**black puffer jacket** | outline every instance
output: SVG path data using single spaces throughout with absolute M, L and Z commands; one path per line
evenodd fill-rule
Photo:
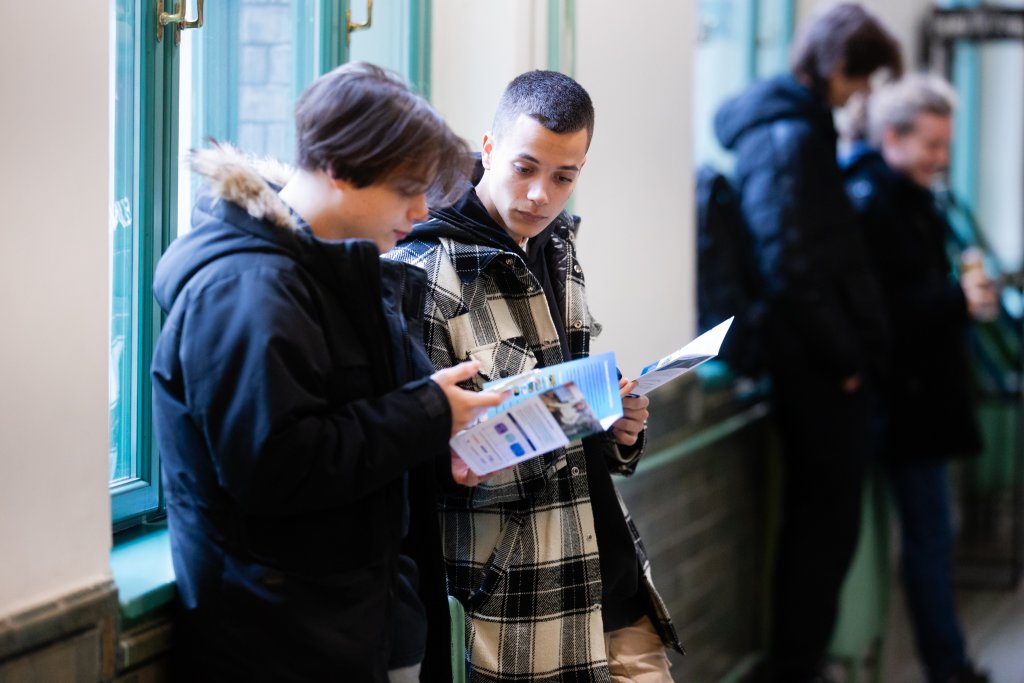
M 971 382 L 964 333 L 969 318 L 965 299 L 959 283 L 953 278 L 944 245 L 949 226 L 938 211 L 932 193 L 892 170 L 877 152 L 862 148 L 846 162 L 847 188 L 866 235 L 869 254 L 882 283 L 887 313 L 893 334 L 891 373 L 883 387 L 888 423 L 886 449 L 890 458 L 924 460 L 976 453 L 980 448 L 980 437 L 974 414 Z
M 195 164 L 211 178 L 209 192 L 197 203 L 191 232 L 173 243 L 157 267 L 154 292 L 167 317 L 153 358 L 154 415 L 182 619 L 176 629 L 182 680 L 316 681 L 327 680 L 386 681 L 388 668 L 415 663 L 424 654 L 423 606 L 415 596 L 415 571 L 400 558 L 399 547 L 408 519 L 406 471 L 447 461 L 451 413 L 441 388 L 424 377 L 433 369 L 420 343 L 425 274 L 417 269 L 380 260 L 375 245 L 364 241 L 328 242 L 315 238 L 278 198 L 275 190 L 239 157 L 223 150 L 198 156 Z M 426 496 L 416 518 L 436 521 L 435 502 Z M 447 635 L 447 610 L 442 583 L 435 589 Z
M 766 325 L 769 362 L 776 374 L 806 371 L 825 379 L 839 381 L 854 374 L 875 373 L 886 353 L 887 333 L 878 287 L 868 267 L 862 239 L 844 189 L 843 180 L 836 158 L 837 137 L 830 109 L 816 95 L 788 75 L 757 83 L 720 108 L 714 125 L 721 144 L 736 154 L 735 182 L 741 195 L 743 212 L 753 234 L 759 267 L 767 289 Z

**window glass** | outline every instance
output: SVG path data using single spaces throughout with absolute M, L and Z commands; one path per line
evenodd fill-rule
M 109 381 L 109 480 L 112 485 L 130 480 L 137 475 L 137 468 L 131 456 L 132 384 L 135 341 L 133 333 L 133 293 L 135 278 L 136 215 L 135 206 L 135 172 L 137 165 L 137 148 L 135 136 L 138 126 L 136 17 L 134 1 L 121 0 L 116 4 L 112 67 L 114 86 L 111 90 L 111 153 L 110 241 L 112 252 L 109 284 L 110 292 Z
M 248 153 L 271 157 L 286 163 L 294 162 L 294 104 L 297 97 L 314 77 L 318 51 L 318 3 L 311 0 L 288 0 L 273 2 L 262 0 L 239 0 L 235 2 L 207 2 L 203 29 L 183 31 L 180 48 L 179 116 L 178 121 L 179 158 L 184 159 L 188 149 L 205 146 L 208 138 L 229 143 Z M 190 182 L 180 182 L 178 198 L 178 234 L 188 231 L 192 204 L 199 180 L 192 178 Z M 192 176 L 182 167 L 179 177 L 183 180 Z
M 711 163 L 724 170 L 729 169 L 731 158 L 719 145 L 713 129 L 714 115 L 724 101 L 737 94 L 755 78 L 775 75 L 787 69 L 787 56 L 793 28 L 793 0 L 700 0 L 698 6 L 698 38 L 695 80 L 695 157 L 698 163 Z
M 716 140 L 713 129 L 714 114 L 724 100 L 740 91 L 750 79 L 755 39 L 753 31 L 755 18 L 754 0 L 700 0 L 695 82 L 695 120 L 696 124 L 695 157 L 698 163 L 712 162 L 720 166 L 725 165 L 725 157 Z
M 409 61 L 410 43 L 408 39 L 409 33 L 409 0 L 378 0 L 372 6 L 372 21 L 370 29 L 358 30 L 351 33 L 348 51 L 349 61 L 367 61 L 389 69 L 409 78 Z M 350 5 L 352 23 L 364 23 L 367 18 L 367 0 L 351 0 Z
M 758 77 L 771 76 L 788 71 L 788 53 L 792 38 L 794 17 L 792 0 L 781 2 L 774 0 L 760 0 L 758 6 L 758 32 L 756 48 L 757 52 L 755 69 Z

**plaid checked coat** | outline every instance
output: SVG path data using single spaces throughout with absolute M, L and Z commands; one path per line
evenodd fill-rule
M 461 488 L 441 500 L 440 513 L 449 593 L 459 599 L 466 609 L 467 654 L 472 681 L 609 681 L 601 609 L 602 585 L 583 443 L 577 440 L 567 447 L 526 462 L 473 488 Z M 442 368 L 475 358 L 482 367 L 472 382 L 479 388 L 484 382 L 530 370 L 541 360 L 545 366 L 563 361 L 558 335 L 542 287 L 517 253 L 473 243 L 473 235 L 460 227 L 461 216 L 451 209 L 432 212 L 432 219 L 386 256 L 424 268 L 428 276 L 424 331 L 426 347 L 435 367 Z M 576 222 L 565 212 L 555 222 L 548 250 L 549 269 L 565 325 L 572 359 L 588 356 L 591 330 L 599 331 L 588 312 L 582 270 L 575 255 Z M 649 563 L 638 532 L 623 508 L 643 572 L 641 578 L 656 612 L 655 624 L 666 646 L 681 650 L 667 610 L 652 583 Z M 586 448 L 591 457 L 607 457 L 611 472 L 632 473 L 641 449 L 624 456 L 609 435 L 598 435 Z

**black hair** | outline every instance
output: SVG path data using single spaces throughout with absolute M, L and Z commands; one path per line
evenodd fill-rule
M 547 129 L 558 134 L 571 133 L 586 129 L 588 147 L 593 136 L 594 126 L 594 108 L 590 97 L 586 90 L 570 77 L 558 72 L 535 70 L 520 75 L 510 82 L 503 93 L 497 107 L 491 131 L 498 137 L 522 114 L 529 116 Z

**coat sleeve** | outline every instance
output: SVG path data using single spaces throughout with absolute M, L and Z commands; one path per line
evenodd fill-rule
M 850 210 L 845 207 L 824 207 L 818 187 L 820 171 L 808 133 L 791 122 L 763 136 L 750 136 L 738 153 L 743 165 L 741 192 L 743 212 L 754 238 L 759 268 L 766 285 L 771 307 L 780 318 L 806 342 L 805 353 L 821 362 L 839 380 L 862 371 L 866 364 L 857 341 L 860 336 L 850 318 L 844 315 L 833 280 L 833 265 L 819 247 L 829 219 L 825 211 Z
M 211 285 L 194 295 L 182 320 L 179 360 L 190 416 L 203 436 L 217 473 L 219 484 L 249 514 L 282 515 L 301 513 L 355 501 L 372 494 L 414 465 L 445 450 L 451 423 L 450 408 L 439 386 L 428 380 L 418 380 L 382 396 L 341 402 L 336 397 L 350 386 L 369 387 L 371 374 L 363 353 L 350 353 L 352 367 L 340 367 L 328 344 L 359 344 L 356 340 L 327 339 L 307 286 L 294 273 L 249 271 Z

